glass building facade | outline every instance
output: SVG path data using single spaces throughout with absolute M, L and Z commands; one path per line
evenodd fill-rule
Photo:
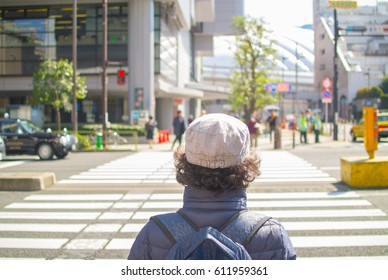
M 71 4 L 65 5 L 53 5 L 28 7 L 12 7 L 0 8 L 0 77 L 31 77 L 41 62 L 48 59 L 65 59 L 72 60 L 73 18 L 73 8 Z M 102 23 L 102 4 L 78 4 L 77 9 L 77 69 L 88 78 L 99 72 L 102 66 L 102 40 L 103 36 Z M 124 3 L 113 3 L 108 5 L 108 61 L 118 62 L 123 69 L 128 66 L 128 2 Z M 78 101 L 79 122 L 99 122 L 101 118 L 101 94 L 89 92 L 87 99 Z M 0 95 L 0 114 L 14 106 L 31 104 L 32 90 L 27 91 L 5 92 Z M 110 117 L 113 122 L 121 122 L 124 109 L 124 96 L 109 96 L 109 109 Z M 46 107 L 43 113 L 47 122 L 53 122 L 55 118 L 51 108 Z M 71 113 L 63 111 L 61 115 L 64 122 L 71 122 Z M 42 111 L 42 106 L 32 107 Z
M 42 60 L 64 58 L 72 60 L 72 17 L 73 9 L 71 5 L 51 5 L 46 7 L 42 6 L 29 8 L 6 8 L 0 9 L 0 66 L 0 75 L 13 75 L 30 76 Z M 78 69 L 89 69 L 101 66 L 102 40 L 102 6 L 95 4 L 78 5 L 77 22 L 77 35 Z M 127 3 L 123 4 L 111 4 L 108 8 L 108 60 L 121 62 L 123 66 L 127 65 L 127 50 L 128 46 L 127 39 Z

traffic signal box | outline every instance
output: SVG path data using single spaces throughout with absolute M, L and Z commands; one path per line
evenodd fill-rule
M 374 154 L 377 149 L 378 141 L 377 116 L 377 109 L 371 106 L 363 108 L 364 128 L 364 146 L 370 158 L 360 157 L 345 157 L 341 158 L 341 181 L 352 187 L 361 187 L 365 188 L 372 187 L 388 187 L 388 157 L 384 156 L 375 157 Z
M 117 84 L 120 85 L 124 85 L 126 82 L 126 75 L 125 70 L 121 69 L 120 68 L 117 72 Z
M 377 112 L 376 108 L 371 106 L 372 107 L 364 107 L 363 109 L 364 127 L 364 145 L 370 159 L 374 159 L 374 153 L 377 149 L 378 141 L 378 137 L 377 116 Z

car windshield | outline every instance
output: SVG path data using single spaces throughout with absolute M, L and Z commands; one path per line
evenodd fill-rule
M 26 120 L 20 120 L 20 123 L 25 130 L 29 133 L 34 133 L 43 131 L 40 128 L 30 121 Z
M 387 121 L 388 121 L 388 115 L 382 115 L 378 116 L 378 122 Z

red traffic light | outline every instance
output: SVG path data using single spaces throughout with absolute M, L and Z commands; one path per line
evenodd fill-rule
M 124 85 L 126 81 L 126 75 L 125 70 L 121 69 L 120 68 L 117 72 L 117 84 L 120 85 Z

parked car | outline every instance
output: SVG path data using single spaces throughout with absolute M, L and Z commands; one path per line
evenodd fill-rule
M 67 147 L 67 141 L 66 136 L 53 133 L 48 133 L 43 131 L 32 122 L 25 119 L 4 118 L 0 120 L 0 135 L 5 145 L 6 155 L 12 155 L 21 154 L 38 155 L 40 159 L 45 160 L 51 159 L 55 156 L 59 159 L 66 157 L 69 151 Z
M 382 138 L 388 137 L 388 112 L 379 112 L 377 115 L 378 136 L 378 138 L 379 142 Z M 357 125 L 352 126 L 351 131 L 350 129 L 350 134 L 352 141 L 356 141 L 358 137 L 364 137 L 364 119 L 361 119 Z

